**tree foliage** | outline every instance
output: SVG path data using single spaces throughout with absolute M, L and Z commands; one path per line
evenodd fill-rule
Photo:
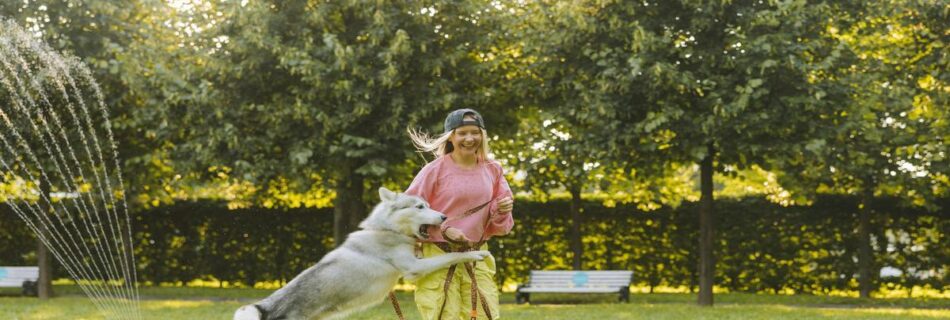
M 830 193 L 860 196 L 847 213 L 854 215 L 859 249 L 846 251 L 859 257 L 861 278 L 870 278 L 880 266 L 925 263 L 892 256 L 880 243 L 903 243 L 898 252 L 914 246 L 902 236 L 881 231 L 881 224 L 895 219 L 880 217 L 881 199 L 936 211 L 950 191 L 950 159 L 945 152 L 950 135 L 950 59 L 947 52 L 950 5 L 934 0 L 882 1 L 624 1 L 610 0 L 505 2 L 478 0 L 452 1 L 176 1 L 143 0 L 126 2 L 40 0 L 0 2 L 0 15 L 18 22 L 56 48 L 82 58 L 103 88 L 136 209 L 160 207 L 179 200 L 209 198 L 229 201 L 232 208 L 277 207 L 334 207 L 335 239 L 341 239 L 366 212 L 376 186 L 405 187 L 426 159 L 414 153 L 405 131 L 409 127 L 440 134 L 444 115 L 455 108 L 477 108 L 486 118 L 496 154 L 509 171 L 512 186 L 543 201 L 562 191 L 573 197 L 571 246 L 575 256 L 600 266 L 604 258 L 585 251 L 594 239 L 584 234 L 581 198 L 597 199 L 608 206 L 631 202 L 644 209 L 662 210 L 703 193 L 705 222 L 721 221 L 713 212 L 712 191 L 739 197 L 755 183 L 784 205 L 809 204 Z M 711 258 L 714 248 L 745 249 L 746 242 L 713 241 L 713 225 L 702 224 L 704 246 L 675 260 L 680 269 L 702 256 L 704 266 L 722 266 Z M 652 277 L 700 276 L 696 270 L 656 270 Z M 706 291 L 713 276 L 742 279 L 741 270 L 704 273 Z M 796 232 L 784 232 L 769 240 L 784 246 Z M 666 245 L 662 240 L 631 236 L 633 240 Z M 875 287 L 865 280 L 862 295 Z
M 392 180 L 405 185 L 418 165 L 405 132 L 408 127 L 437 125 L 448 111 L 465 106 L 489 111 L 492 105 L 480 84 L 490 64 L 483 63 L 487 37 L 481 27 L 490 8 L 478 1 L 460 2 L 447 1 L 382 3 L 355 1 L 320 3 L 305 1 L 254 1 L 242 3 L 223 3 L 220 12 L 226 17 L 215 26 L 211 36 L 222 39 L 222 46 L 206 69 L 212 92 L 206 103 L 186 107 L 187 118 L 180 125 L 187 130 L 186 139 L 176 150 L 189 166 L 223 165 L 232 168 L 238 176 L 258 184 L 278 178 L 306 181 L 315 175 L 326 178 L 327 186 L 335 191 L 338 239 L 354 228 L 366 213 L 363 192 L 369 186 Z

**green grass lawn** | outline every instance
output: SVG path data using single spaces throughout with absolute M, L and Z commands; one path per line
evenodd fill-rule
M 800 295 L 795 296 L 733 293 L 716 295 L 716 307 L 704 308 L 694 306 L 695 295 L 685 294 L 658 293 L 654 294 L 631 294 L 631 303 L 615 303 L 616 295 L 533 295 L 531 305 L 516 305 L 512 294 L 502 295 L 502 317 L 506 319 L 536 319 L 540 320 L 563 319 L 950 319 L 950 299 L 875 299 L 866 301 L 855 298 Z M 141 288 L 141 310 L 147 320 L 230 319 L 232 313 L 239 306 L 267 295 L 271 290 L 242 289 L 170 288 Z M 0 290 L 0 319 L 23 320 L 50 319 L 104 319 L 90 300 L 80 295 L 74 287 L 56 286 L 58 297 L 46 301 L 18 296 L 15 290 Z M 397 319 L 390 304 L 387 302 L 353 315 L 348 319 Z M 420 319 L 413 306 L 411 293 L 400 293 L 399 297 L 407 319 Z

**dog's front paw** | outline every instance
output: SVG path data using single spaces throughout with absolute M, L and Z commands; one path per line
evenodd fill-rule
M 487 251 L 471 251 L 473 252 L 469 252 L 469 253 L 473 260 L 479 261 L 483 260 L 491 255 L 491 253 Z

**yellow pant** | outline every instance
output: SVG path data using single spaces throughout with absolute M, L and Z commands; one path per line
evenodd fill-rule
M 458 264 L 447 294 L 443 293 L 448 268 L 435 271 L 421 278 L 416 281 L 415 301 L 422 318 L 426 320 L 437 320 L 444 300 L 445 307 L 442 313 L 442 319 L 470 319 L 471 305 L 471 278 L 463 264 Z M 484 260 L 476 262 L 475 273 L 479 294 L 484 296 L 492 315 L 492 319 L 500 319 L 499 308 L 498 291 L 494 281 L 495 269 L 495 259 L 490 256 Z M 431 243 L 423 243 L 422 248 L 422 257 L 430 257 L 445 254 L 441 249 Z M 478 299 L 478 319 L 488 319 L 483 308 L 481 300 Z M 480 249 L 487 250 L 487 244 Z

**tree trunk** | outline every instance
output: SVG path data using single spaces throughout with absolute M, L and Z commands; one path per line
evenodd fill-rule
M 39 274 L 37 286 L 38 297 L 45 300 L 51 298 L 53 294 L 51 281 L 52 269 L 52 264 L 48 250 L 42 241 L 38 237 L 37 244 L 37 261 L 39 269 Z M 42 237 L 47 237 L 49 233 L 44 230 Z
M 575 186 L 571 186 L 571 204 L 570 208 L 571 214 L 570 244 L 573 254 L 572 265 L 574 270 L 582 270 L 583 244 L 581 238 L 581 232 L 580 228 L 581 222 L 581 191 L 579 186 L 573 185 Z
M 277 273 L 277 279 L 282 286 L 286 280 L 285 270 L 289 269 L 287 261 L 287 252 L 292 246 L 292 232 L 291 232 L 285 230 L 277 233 L 279 246 L 276 250 L 275 264 L 274 267 Z M 278 228 L 283 229 L 289 224 L 286 223 L 280 223 Z M 278 218 L 282 220 L 284 218 Z
M 51 282 L 52 272 L 52 261 L 50 257 L 48 249 L 40 239 L 49 239 L 49 230 L 41 224 L 39 230 L 41 234 L 37 234 L 37 262 L 39 269 L 39 274 L 37 282 L 37 291 L 39 299 L 50 299 L 53 295 L 53 291 Z M 40 182 L 40 192 L 49 198 L 50 190 L 48 183 Z M 44 212 L 40 214 L 52 215 L 53 208 L 46 207 L 45 205 L 40 205 Z
M 873 287 L 873 280 L 872 267 L 874 263 L 872 250 L 870 242 L 870 219 L 872 212 L 871 204 L 873 200 L 873 187 L 866 187 L 862 195 L 862 204 L 858 211 L 859 216 L 858 235 L 859 246 L 858 251 L 859 285 L 860 298 L 869 298 Z
M 364 183 L 364 177 L 355 173 L 351 175 L 351 183 L 349 187 L 349 196 L 347 197 L 349 202 L 348 208 L 350 210 L 348 214 L 349 219 L 348 224 L 348 232 L 352 232 L 358 229 L 358 225 L 367 217 L 368 213 L 363 198 L 365 188 Z
M 334 201 L 334 245 L 338 247 L 342 244 L 349 233 L 355 230 L 360 221 L 366 217 L 366 210 L 362 201 L 362 196 L 364 191 L 363 184 L 364 178 L 360 175 L 355 173 L 355 167 L 347 167 L 344 174 L 337 181 L 335 189 L 336 193 L 336 197 Z
M 713 292 L 712 292 L 715 276 L 715 258 L 713 254 L 714 236 L 713 213 L 713 165 L 715 154 L 715 148 L 710 144 L 706 156 L 700 163 L 701 189 L 701 196 L 699 208 L 700 231 L 699 252 L 700 256 L 699 267 L 699 285 L 698 304 L 702 306 L 713 306 Z

